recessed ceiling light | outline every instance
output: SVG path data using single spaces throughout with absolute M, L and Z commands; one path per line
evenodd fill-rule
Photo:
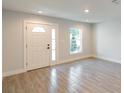
M 85 13 L 89 13 L 90 11 L 87 9 L 84 10 Z
M 120 4 L 121 1 L 119 0 L 112 0 L 112 3 L 119 4 Z
M 38 11 L 39 14 L 43 13 L 43 11 Z

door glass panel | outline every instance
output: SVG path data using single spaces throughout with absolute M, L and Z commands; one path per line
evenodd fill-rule
M 55 39 L 55 29 L 52 29 L 52 39 Z
M 55 49 L 55 40 L 52 40 L 52 49 Z
M 55 61 L 56 59 L 56 54 L 54 49 L 52 49 L 52 61 Z
M 32 31 L 33 32 L 45 32 L 45 29 L 42 27 L 34 27 Z
M 52 61 L 55 61 L 56 59 L 56 41 L 55 37 L 56 37 L 55 33 L 55 29 L 52 29 Z

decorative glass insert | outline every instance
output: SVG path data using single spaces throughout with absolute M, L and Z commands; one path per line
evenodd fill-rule
M 55 39 L 55 29 L 52 29 L 52 39 Z
M 70 54 L 73 54 L 78 53 L 82 51 L 82 31 L 79 29 L 75 28 L 71 28 L 69 29 L 70 37 Z
M 33 32 L 45 32 L 45 29 L 42 27 L 34 27 L 32 31 Z
M 56 39 L 55 36 L 56 38 L 55 30 L 56 29 L 52 29 L 52 61 L 55 61 L 56 59 Z
M 54 51 L 56 47 L 55 44 L 56 46 L 55 42 L 56 44 L 55 40 L 52 40 L 52 48 Z
M 55 54 L 56 51 L 52 49 L 52 61 L 55 61 L 56 59 L 56 52 Z

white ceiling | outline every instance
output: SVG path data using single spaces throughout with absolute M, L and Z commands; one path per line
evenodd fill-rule
M 121 16 L 121 4 L 118 4 L 112 3 L 112 0 L 3 0 L 3 9 L 5 9 L 19 11 L 30 13 L 39 14 L 36 12 L 40 10 L 43 11 L 42 15 L 44 15 L 56 17 L 64 18 L 77 21 L 85 22 L 96 23 L 108 20 L 111 20 L 116 18 L 120 18 Z M 90 11 L 88 14 L 84 13 L 84 9 L 89 9 Z

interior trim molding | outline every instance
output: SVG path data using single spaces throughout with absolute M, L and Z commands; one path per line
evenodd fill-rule
M 13 71 L 3 72 L 2 76 L 5 77 L 14 75 L 26 72 L 28 71 L 24 68 L 25 69 L 18 69 Z M 89 56 L 83 56 L 75 58 L 62 61 L 58 61 L 61 63 L 57 63 L 57 65 L 67 63 L 78 60 L 83 59 L 94 57 L 91 55 L 87 55 Z M 51 66 L 52 66 L 52 65 L 51 64 Z
M 121 61 L 114 60 L 109 58 L 102 57 L 93 55 L 88 55 L 86 56 L 82 56 L 71 59 L 61 61 L 60 60 L 58 64 L 57 62 L 57 65 L 71 62 L 82 59 L 93 58 L 95 58 L 108 61 L 121 64 Z M 3 77 L 5 77 L 18 74 L 23 73 L 27 71 L 26 69 L 19 69 L 17 70 L 5 72 L 3 72 Z
M 17 69 L 17 70 L 5 72 L 2 73 L 2 76 L 5 77 L 18 74 L 26 72 L 26 70 L 24 69 Z
M 108 61 L 121 64 L 121 61 L 109 58 L 102 57 L 98 56 L 92 56 L 95 58 Z

